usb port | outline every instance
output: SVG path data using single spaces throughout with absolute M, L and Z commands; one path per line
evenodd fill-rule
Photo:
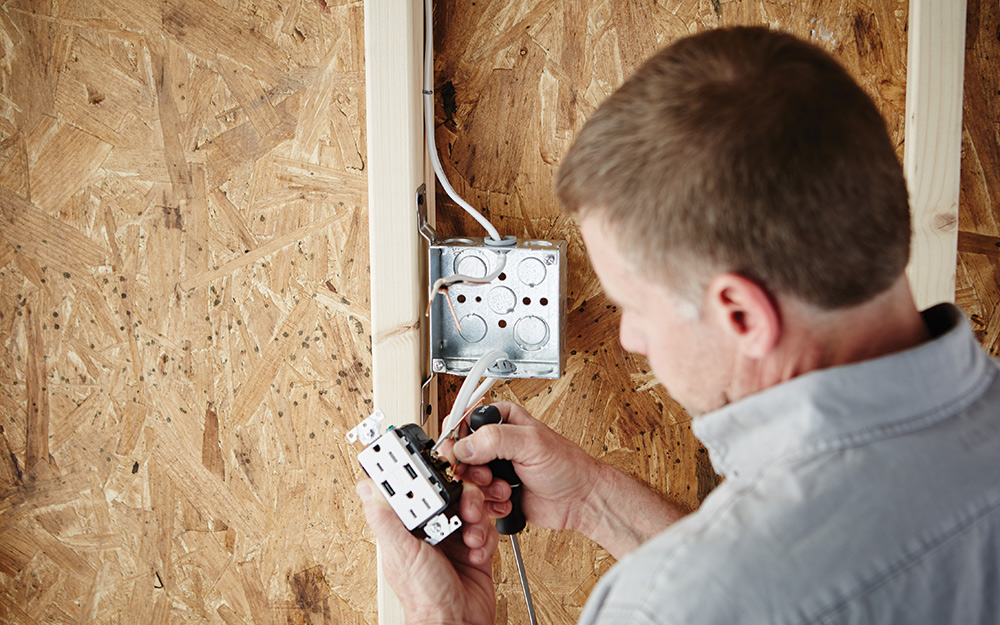
M 395 491 L 393 489 L 390 485 L 388 481 L 383 481 L 382 484 L 383 489 L 387 492 L 390 497 L 394 496 L 395 495 Z
M 410 476 L 412 479 L 416 479 L 417 475 L 415 471 L 410 464 L 405 464 L 404 467 L 406 471 Z

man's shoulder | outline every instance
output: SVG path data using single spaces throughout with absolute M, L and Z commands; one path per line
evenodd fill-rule
M 893 528 L 880 526 L 877 509 L 868 525 L 851 527 L 853 521 L 833 515 L 825 522 L 819 518 L 812 527 L 774 523 L 743 523 L 740 504 L 721 510 L 701 510 L 674 526 L 616 565 L 594 590 L 581 623 L 596 624 L 629 622 L 644 625 L 753 622 L 784 623 L 867 621 L 866 615 L 878 614 L 876 621 L 888 623 L 926 623 L 949 622 L 948 613 L 968 614 L 971 618 L 960 622 L 995 622 L 1000 606 L 990 598 L 1000 592 L 1000 491 L 995 489 L 970 506 L 925 527 L 904 527 L 896 537 Z M 985 594 L 970 593 L 967 588 L 980 588 Z
M 684 623 L 747 622 L 804 623 L 835 610 L 896 610 L 884 622 L 934 622 L 899 616 L 896 605 L 903 599 L 932 613 L 951 604 L 921 586 L 924 575 L 939 579 L 942 571 L 952 579 L 997 585 L 1000 566 L 1000 467 L 994 460 L 1000 452 L 1000 387 L 996 384 L 947 423 L 847 449 L 834 448 L 779 462 L 753 478 L 727 480 L 708 497 L 700 509 L 641 547 L 613 569 L 595 592 L 590 622 Z M 968 560 L 968 553 L 981 553 L 976 580 L 957 563 Z M 955 584 L 945 580 L 938 590 L 954 589 Z M 980 607 L 992 615 L 989 607 L 973 602 L 968 606 Z M 878 593 L 892 593 L 893 599 L 879 598 Z

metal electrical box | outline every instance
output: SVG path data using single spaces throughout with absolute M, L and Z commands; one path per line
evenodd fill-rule
M 456 283 L 435 297 L 430 310 L 430 339 L 431 363 L 433 372 L 465 375 L 480 356 L 493 349 L 506 351 L 514 371 L 491 371 L 496 378 L 559 378 L 564 367 L 566 313 L 566 242 L 553 240 L 523 240 L 504 247 L 489 245 L 481 238 L 455 238 L 438 241 L 429 236 L 429 283 L 457 274 L 478 278 L 488 277 L 503 262 L 503 270 L 488 284 Z

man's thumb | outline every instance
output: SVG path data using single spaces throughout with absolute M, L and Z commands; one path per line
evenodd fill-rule
M 387 501 L 377 491 L 377 487 L 371 479 L 366 478 L 357 483 L 356 490 L 362 501 L 364 512 L 368 523 L 377 538 L 386 537 L 400 531 L 408 533 Z
M 453 448 L 453 452 L 456 458 L 461 461 L 472 464 L 476 464 L 475 449 L 472 442 L 467 437 L 458 441 L 457 441 Z
M 501 452 L 500 447 L 500 427 L 509 427 L 492 424 L 481 426 L 476 432 L 456 442 L 453 453 L 458 460 L 471 464 L 485 464 L 496 459 Z

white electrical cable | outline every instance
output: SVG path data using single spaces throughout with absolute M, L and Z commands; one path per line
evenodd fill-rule
M 492 387 L 498 379 L 494 378 L 486 378 L 476 389 L 467 404 L 467 408 L 463 413 L 463 418 L 446 429 L 444 429 L 437 443 L 433 446 L 431 452 L 435 451 L 442 442 L 451 436 L 457 427 L 461 424 L 464 419 L 465 413 L 469 413 L 469 408 L 475 406 Z
M 476 405 L 486 394 L 490 390 L 497 380 L 496 378 L 486 378 L 476 389 L 468 403 L 468 407 L 472 407 Z M 468 408 L 466 410 L 468 413 Z
M 505 269 L 507 253 L 506 251 L 497 251 L 498 260 L 494 270 L 487 275 L 481 278 L 462 274 L 454 274 L 437 279 L 432 286 L 430 294 L 431 301 L 441 289 L 454 283 L 488 284 L 497 278 Z
M 425 41 L 423 90 L 425 134 L 429 153 L 434 172 L 448 196 L 471 215 L 487 232 L 492 240 L 501 241 L 502 237 L 488 219 L 457 194 L 450 183 L 440 161 L 436 146 L 434 126 L 433 71 L 433 0 L 425 0 Z M 442 434 L 433 448 L 432 453 L 458 427 L 469 408 L 477 403 L 488 392 L 495 382 L 495 378 L 487 378 L 473 390 L 473 385 L 483 377 L 489 367 L 499 361 L 509 359 L 506 353 L 496 350 L 486 354 L 476 362 L 463 383 L 450 414 L 442 425 Z M 475 278 L 461 274 L 457 274 L 436 280 L 432 287 L 430 297 L 431 301 L 442 288 L 458 282 L 477 283 L 489 283 L 499 276 L 506 264 L 506 253 L 498 253 L 500 258 L 495 270 L 483 278 Z M 529 615 L 530 625 L 536 625 L 536 617 L 516 534 L 511 534 L 511 542 Z
M 442 424 L 442 433 L 432 450 L 434 452 L 461 422 L 470 405 L 473 397 L 481 398 L 489 389 L 485 382 L 479 386 L 480 379 L 484 377 L 489 367 L 499 361 L 508 360 L 508 356 L 505 352 L 498 350 L 492 350 L 479 358 L 470 370 L 460 389 L 449 415 Z
M 471 215 L 488 233 L 490 238 L 496 241 L 501 241 L 502 237 L 494 226 L 478 211 L 458 195 L 448 180 L 440 161 L 437 149 L 434 128 L 433 65 L 433 13 L 432 0 L 425 0 L 425 12 L 424 75 L 423 84 L 425 132 L 427 145 L 433 168 L 437 177 L 448 196 Z

